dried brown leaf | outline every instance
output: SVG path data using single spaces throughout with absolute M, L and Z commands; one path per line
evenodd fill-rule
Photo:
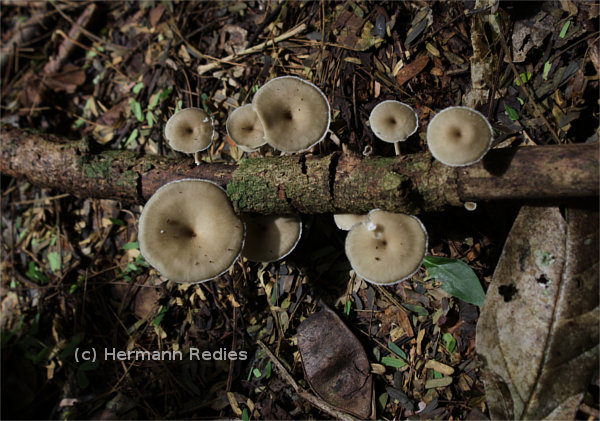
M 365 352 L 358 340 L 333 311 L 323 305 L 323 309 L 305 320 L 298 328 L 298 346 L 307 380 L 313 390 L 324 400 L 338 409 L 364 419 L 368 418 L 371 413 L 372 391 L 372 377 L 370 373 L 371 368 Z
M 416 76 L 428 65 L 429 59 L 426 55 L 417 57 L 413 62 L 408 64 L 401 68 L 396 76 L 396 81 L 400 86 L 407 82 Z
M 585 390 L 587 382 L 598 365 L 599 332 L 598 263 L 598 211 L 568 208 L 564 216 L 557 207 L 523 207 L 513 225 L 491 283 L 477 328 L 477 350 L 484 362 L 484 380 L 491 417 L 498 419 L 572 419 Z

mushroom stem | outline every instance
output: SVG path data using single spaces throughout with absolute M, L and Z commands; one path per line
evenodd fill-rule
M 397 156 L 401 156 L 400 143 L 401 142 L 395 142 L 394 145 L 395 155 Z
M 197 152 L 193 154 L 194 158 L 195 165 L 200 165 L 201 161 L 200 156 L 201 156 L 200 152 Z

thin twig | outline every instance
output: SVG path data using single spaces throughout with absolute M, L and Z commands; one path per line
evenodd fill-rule
M 222 62 L 228 62 L 238 57 L 255 53 L 260 51 L 264 48 L 273 45 L 278 42 L 288 39 L 302 32 L 306 29 L 307 25 L 303 23 L 285 33 L 276 37 L 272 40 L 269 40 L 243 50 L 235 54 L 230 55 L 221 59 L 216 59 L 217 61 L 203 65 L 198 66 L 197 70 L 198 76 L 219 67 Z
M 356 420 L 355 418 L 345 413 L 338 410 L 322 399 L 310 393 L 300 386 L 298 384 L 278 359 L 262 341 L 258 340 L 257 343 L 267 355 L 273 364 L 279 371 L 281 375 L 289 385 L 291 385 L 298 395 L 310 403 L 317 408 L 335 418 L 348 421 Z

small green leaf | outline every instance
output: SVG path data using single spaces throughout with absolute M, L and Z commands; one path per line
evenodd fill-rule
M 267 364 L 266 369 L 265 379 L 269 379 L 272 373 L 272 365 L 270 361 Z
M 155 119 L 154 116 L 151 111 L 147 111 L 146 114 L 146 119 L 147 123 L 151 129 L 154 125 L 154 123 Z
M 30 279 L 35 282 L 46 283 L 50 282 L 49 278 L 44 275 L 34 262 L 30 261 L 28 265 L 28 269 L 26 273 L 26 276 Z
M 485 294 L 477 276 L 467 264 L 459 260 L 442 257 L 432 256 L 427 256 L 424 261 L 424 265 L 427 269 L 430 277 L 435 278 L 442 283 L 442 287 L 447 293 L 464 301 L 478 306 L 482 306 L 485 299 Z
M 388 344 L 388 348 L 397 355 L 401 357 L 402 359 L 407 360 L 408 358 L 405 352 L 393 342 L 389 342 Z
M 246 408 L 244 408 L 242 412 L 242 413 L 241 417 L 242 421 L 247 421 L 249 420 L 249 416 L 248 409 Z
M 144 122 L 144 117 L 140 103 L 135 100 L 131 99 L 130 106 L 132 111 L 139 122 Z
M 110 222 L 115 225 L 121 226 L 125 226 L 125 222 L 122 220 L 118 218 L 109 218 Z
M 125 143 L 125 146 L 129 145 L 137 139 L 139 133 L 137 128 L 135 129 L 134 129 L 128 138 Z
M 50 266 L 50 268 L 52 272 L 56 272 L 60 270 L 61 266 L 61 257 L 59 253 L 55 251 L 48 253 L 48 259 Z
M 429 312 L 424 307 L 417 305 L 406 303 L 402 303 L 402 306 L 408 310 L 418 315 L 419 316 L 428 316 Z
M 520 80 L 515 80 L 515 83 L 517 86 L 521 86 L 521 83 L 526 84 L 532 77 L 532 73 L 530 72 L 526 72 L 528 73 L 521 73 L 520 76 Z
M 517 97 L 517 99 L 519 102 L 522 107 L 524 104 L 524 100 L 519 97 Z
M 569 28 L 571 23 L 571 21 L 567 21 L 563 26 L 559 35 L 559 38 L 564 39 Z
M 456 340 L 451 333 L 445 333 L 442 337 L 442 341 L 448 352 L 452 353 L 456 352 L 457 344 Z
M 137 95 L 138 94 L 140 93 L 144 86 L 145 85 L 141 82 L 138 82 L 132 89 L 133 93 Z
M 139 243 L 137 242 L 129 242 L 125 244 L 124 244 L 122 248 L 125 250 L 135 249 L 139 249 Z
M 168 306 L 162 306 L 158 314 L 155 318 L 153 322 L 154 327 L 158 327 L 162 321 L 168 310 Z
M 442 378 L 443 377 L 442 373 L 436 372 L 438 371 L 433 370 L 433 377 L 436 379 Z
M 401 359 L 393 357 L 382 357 L 380 362 L 386 366 L 391 367 L 400 368 L 406 365 L 406 363 Z
M 348 317 L 350 315 L 351 305 L 351 300 L 347 300 L 346 303 L 345 308 L 345 312 L 344 312 L 346 317 Z
M 520 119 L 518 112 L 514 109 L 504 104 L 505 109 L 509 117 L 512 121 L 516 121 Z
M 262 375 L 261 371 L 257 368 L 255 367 L 252 371 L 253 375 L 257 378 L 258 378 Z
M 548 76 L 552 66 L 551 63 L 547 62 L 544 65 L 543 71 L 543 75 L 542 76 L 544 81 L 548 80 Z

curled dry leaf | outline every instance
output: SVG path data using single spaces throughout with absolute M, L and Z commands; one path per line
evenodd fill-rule
M 490 413 L 493 419 L 573 419 L 591 375 L 597 370 L 599 341 L 598 250 L 598 211 L 569 208 L 563 213 L 556 207 L 523 207 L 513 225 L 489 288 L 477 328 L 477 350 L 484 363 L 483 376 Z
M 372 399 L 372 377 L 370 373 L 371 368 L 365 352 L 358 340 L 337 315 L 323 304 L 323 309 L 302 322 L 298 329 L 298 345 L 307 381 L 315 393 L 328 403 L 340 410 L 351 414 L 362 419 L 367 419 L 371 415 Z

